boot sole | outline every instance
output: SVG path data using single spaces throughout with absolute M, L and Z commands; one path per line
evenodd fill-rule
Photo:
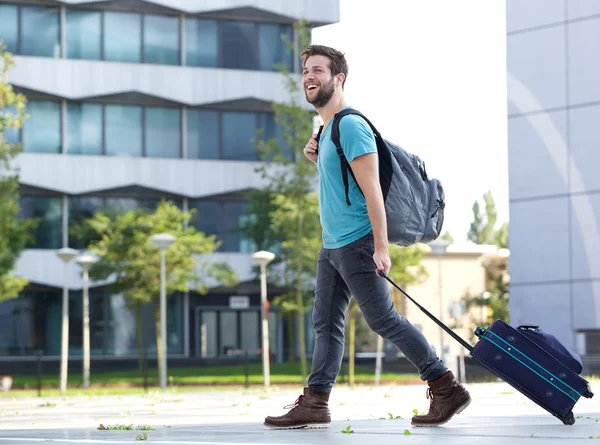
M 270 429 L 323 429 L 331 427 L 329 423 L 307 423 L 295 425 L 282 426 L 265 423 L 264 422 L 264 426 Z
M 411 426 L 418 427 L 437 427 L 443 425 L 449 421 L 456 415 L 460 414 L 463 411 L 468 407 L 472 400 L 469 396 L 469 399 L 455 410 L 455 412 L 450 415 L 445 421 L 436 423 L 426 423 L 428 424 L 412 423 L 411 421 Z

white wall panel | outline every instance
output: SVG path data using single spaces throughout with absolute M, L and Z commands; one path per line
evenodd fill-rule
M 38 57 L 14 57 L 17 67 L 10 71 L 9 81 L 17 86 L 69 99 L 74 99 L 115 94 L 133 91 L 192 106 L 252 97 L 270 102 L 288 102 L 289 94 L 285 86 L 285 78 L 279 73 L 262 71 L 188 67 L 81 60 L 53 59 Z M 303 104 L 308 109 L 313 109 L 303 98 L 299 98 L 298 103 Z

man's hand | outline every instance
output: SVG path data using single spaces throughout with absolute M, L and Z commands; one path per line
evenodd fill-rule
M 373 258 L 376 265 L 376 273 L 380 270 L 384 270 L 386 276 L 391 268 L 391 260 L 389 254 L 389 249 L 376 249 Z
M 312 134 L 314 135 L 310 138 L 303 151 L 305 156 L 311 161 L 316 164 L 318 156 L 317 151 L 318 147 L 318 143 L 316 139 L 317 134 Z

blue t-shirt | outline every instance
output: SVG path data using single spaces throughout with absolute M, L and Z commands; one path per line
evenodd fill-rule
M 339 155 L 331 138 L 332 119 L 323 130 L 319 140 L 317 165 L 319 172 L 319 206 L 322 231 L 323 247 L 330 249 L 342 247 L 361 238 L 370 232 L 372 228 L 367 210 L 366 201 L 356 183 L 348 171 L 349 194 L 348 195 L 351 205 L 347 205 Z M 378 152 L 373 132 L 367 122 L 358 115 L 346 115 L 340 122 L 340 142 L 346 158 L 350 164 L 356 157 L 369 153 Z

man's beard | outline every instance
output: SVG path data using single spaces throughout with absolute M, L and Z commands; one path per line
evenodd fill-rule
M 308 95 L 308 91 L 305 92 L 306 97 L 307 101 L 313 105 L 316 109 L 323 108 L 331 99 L 335 91 L 334 80 L 333 78 L 328 82 L 321 86 L 319 91 L 311 100 Z

